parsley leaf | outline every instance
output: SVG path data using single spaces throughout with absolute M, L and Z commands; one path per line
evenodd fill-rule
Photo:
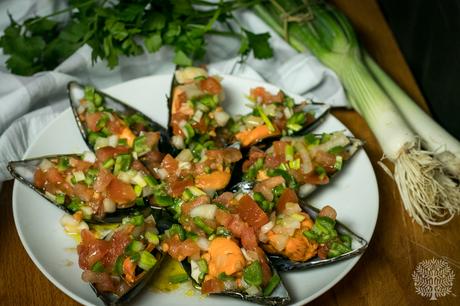
M 248 40 L 248 43 L 249 47 L 254 53 L 255 58 L 260 59 L 264 59 L 271 58 L 273 55 L 273 50 L 270 45 L 269 42 L 270 35 L 267 31 L 267 33 L 255 34 L 251 32 L 245 30 L 245 33 Z

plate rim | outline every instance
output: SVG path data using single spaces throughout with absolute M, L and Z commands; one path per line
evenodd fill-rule
M 18 207 L 17 200 L 20 182 L 14 181 L 12 196 L 13 216 L 14 222 L 22 245 L 33 262 L 40 272 L 44 274 L 47 279 L 62 292 L 74 300 L 84 305 L 95 305 L 90 302 L 82 298 L 68 289 L 49 273 L 36 257 L 27 242 L 18 220 Z M 295 306 L 301 306 L 314 300 L 329 290 L 344 278 L 356 265 L 361 258 L 366 252 L 346 261 L 349 264 L 327 284 L 313 294 L 296 302 L 288 305 Z M 370 243 L 375 232 L 380 206 L 380 200 L 378 184 L 375 171 L 367 152 L 362 148 L 364 159 L 372 171 L 372 186 L 375 186 L 376 192 L 376 212 L 372 219 L 373 219 L 372 229 L 369 236 L 365 239 Z M 101 90 L 106 91 L 110 94 L 111 91 L 116 91 L 118 87 L 129 86 L 129 84 L 150 79 L 172 78 L 170 74 L 157 74 L 133 79 L 113 85 Z M 48 128 L 68 113 L 71 113 L 71 109 L 67 108 L 50 121 L 36 137 L 29 146 L 21 158 L 23 159 L 27 157 L 32 149 L 45 132 L 47 132 Z M 219 74 L 223 79 L 246 80 L 265 86 L 281 89 L 279 86 L 264 81 L 243 77 L 225 74 Z M 352 134 L 350 130 L 336 117 L 331 113 L 328 114 L 347 128 L 347 132 Z M 298 97 L 305 99 L 299 95 L 286 92 L 288 95 Z M 123 103 L 126 100 L 122 99 Z

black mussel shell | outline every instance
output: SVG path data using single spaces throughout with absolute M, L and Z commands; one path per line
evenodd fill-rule
M 130 115 L 136 113 L 143 115 L 148 120 L 150 129 L 154 131 L 159 131 L 161 135 L 159 146 L 160 152 L 170 152 L 171 150 L 168 133 L 166 128 L 151 119 L 140 111 L 122 101 L 107 94 L 95 88 L 95 92 L 102 96 L 105 102 L 105 106 L 110 109 L 125 115 Z M 84 97 L 84 90 L 86 86 L 74 81 L 70 81 L 67 86 L 69 101 L 80 133 L 90 149 L 93 150 L 92 146 L 89 142 L 87 131 L 83 122 L 79 119 L 78 110 L 80 104 L 80 100 Z
M 132 302 L 144 288 L 152 279 L 155 273 L 161 265 L 161 264 L 165 257 L 163 253 L 156 249 L 153 249 L 154 255 L 157 260 L 157 264 L 149 270 L 145 272 L 144 276 L 137 281 L 126 293 L 121 296 L 108 292 L 101 292 L 92 284 L 90 284 L 91 289 L 95 292 L 99 299 L 103 301 L 105 305 L 110 306 L 126 305 Z
M 364 253 L 369 243 L 363 238 L 349 229 L 343 224 L 336 220 L 336 229 L 339 234 L 344 234 L 350 236 L 352 239 L 352 251 L 332 258 L 324 259 L 317 257 L 304 262 L 293 261 L 283 256 L 270 254 L 268 256 L 272 264 L 280 271 L 289 271 L 304 270 L 329 264 L 345 260 Z M 300 200 L 299 203 L 303 210 L 310 215 L 313 220 L 315 220 L 319 213 L 318 209 L 312 206 L 305 200 Z
M 58 158 L 64 156 L 70 157 L 78 155 L 74 154 L 68 154 L 64 155 L 46 156 L 18 161 L 13 161 L 9 162 L 7 168 L 13 177 L 37 193 L 55 206 L 72 215 L 74 212 L 70 210 L 64 205 L 60 205 L 56 203 L 46 195 L 44 191 L 34 185 L 34 174 L 40 163 L 45 158 Z M 146 207 L 142 207 L 136 206 L 128 208 L 120 209 L 113 213 L 108 213 L 102 218 L 94 216 L 89 220 L 84 220 L 90 223 L 120 223 L 123 218 L 134 213 L 141 213 L 145 216 L 151 213 L 151 209 L 148 205 L 147 200 L 144 201 Z
M 211 293 L 211 295 L 227 296 L 263 305 L 275 306 L 280 305 L 287 305 L 291 300 L 289 293 L 283 283 L 281 279 L 280 282 L 270 296 L 256 295 L 250 295 L 245 292 L 233 290 L 219 293 Z M 193 285 L 197 290 L 201 290 L 201 286 L 191 277 L 191 265 L 187 260 L 183 260 L 181 263 L 185 271 L 189 275 Z M 271 266 L 273 273 L 278 275 L 278 273 L 274 266 L 271 263 Z

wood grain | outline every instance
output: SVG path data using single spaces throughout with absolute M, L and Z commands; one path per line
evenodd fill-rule
M 330 290 L 311 303 L 321 305 L 432 305 L 429 299 L 416 295 L 411 275 L 417 263 L 424 259 L 439 258 L 445 256 L 457 262 L 457 266 L 451 265 L 457 275 L 452 292 L 458 295 L 460 287 L 459 263 L 460 259 L 460 223 L 458 217 L 446 226 L 423 232 L 419 226 L 411 222 L 404 210 L 393 182 L 377 164 L 382 154 L 374 136 L 364 121 L 356 112 L 348 110 L 336 110 L 332 113 L 339 118 L 356 136 L 366 141 L 365 149 L 371 160 L 376 173 L 379 186 L 380 208 L 376 229 L 368 250 L 357 264 L 346 277 Z M 0 202 L 2 206 L 2 218 L 0 218 L 0 265 L 0 305 L 78 305 L 50 283 L 36 267 L 26 253 L 20 242 L 13 220 L 11 198 L 13 184 L 10 180 L 4 184 L 0 194 Z M 391 32 L 374 0 L 336 0 L 332 1 L 350 17 L 364 46 L 383 68 L 427 111 L 426 104 L 399 49 Z M 445 296 L 436 301 L 436 305 L 459 305 L 460 301 L 455 295 Z

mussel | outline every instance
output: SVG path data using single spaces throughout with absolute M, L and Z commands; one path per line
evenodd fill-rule
M 274 266 L 271 263 L 270 265 L 273 275 L 273 279 L 280 281 L 269 295 L 259 294 L 251 294 L 242 290 L 228 289 L 223 292 L 209 294 L 214 295 L 227 296 L 263 305 L 270 305 L 274 306 L 281 305 L 286 305 L 292 300 L 278 273 Z M 192 277 L 192 267 L 189 261 L 183 260 L 181 263 L 184 269 L 190 277 L 193 285 L 197 290 L 202 290 L 202 287 L 198 281 Z
M 168 130 L 172 144 L 176 149 L 191 148 L 196 145 L 202 145 L 206 148 L 221 148 L 226 145 L 224 139 L 218 135 L 218 130 L 225 126 L 230 118 L 221 105 L 224 98 L 224 93 L 220 82 L 220 78 L 216 76 L 209 76 L 205 69 L 196 67 L 186 67 L 184 68 L 177 68 L 172 79 L 171 90 L 170 94 L 167 100 L 169 113 L 168 116 Z
M 87 228 L 81 231 L 82 241 L 77 248 L 80 267 L 84 270 L 81 277 L 84 281 L 89 282 L 92 289 L 105 305 L 125 305 L 132 301 L 150 281 L 166 256 L 158 248 L 159 243 L 158 232 L 153 215 L 143 216 L 136 213 L 125 218 L 123 224 L 118 227 L 103 238 L 99 239 Z M 109 248 L 109 252 L 103 252 L 103 248 Z
M 95 192 L 96 184 L 101 188 L 110 188 L 114 190 L 123 187 L 132 186 L 113 177 L 109 170 L 96 161 L 95 154 L 91 152 L 86 152 L 82 154 L 74 154 L 46 156 L 18 161 L 10 161 L 7 167 L 13 177 L 33 190 L 57 207 L 71 214 L 78 212 L 82 214 L 83 219 L 91 223 L 120 223 L 124 217 L 135 212 L 149 213 L 150 209 L 146 199 L 141 196 L 131 201 L 116 199 L 116 195 L 109 196 L 110 191 Z M 104 186 L 107 177 L 114 179 Z M 120 184 L 110 187 L 113 180 Z
M 257 181 L 262 181 L 270 177 L 282 175 L 286 182 L 290 188 L 296 189 L 300 197 L 305 198 L 314 192 L 318 187 L 327 186 L 330 180 L 340 173 L 342 169 L 363 145 L 363 142 L 357 138 L 346 136 L 343 132 L 339 132 L 316 134 L 307 134 L 306 136 L 290 137 L 284 137 L 279 141 L 274 142 L 274 145 L 264 151 L 256 147 L 252 148 L 249 153 L 249 157 L 244 161 L 242 167 L 235 170 L 240 171 L 234 176 L 242 177 L 241 181 L 234 184 L 228 189 L 234 192 L 243 191 L 250 192 L 257 185 Z M 328 137 L 328 141 L 321 140 Z
M 140 160 L 149 168 L 154 168 L 149 165 L 154 161 L 162 160 L 160 152 L 171 152 L 171 147 L 168 134 L 166 128 L 149 118 L 140 111 L 113 97 L 93 87 L 80 84 L 73 81 L 68 84 L 68 94 L 71 108 L 73 112 L 79 131 L 90 149 L 95 152 L 98 148 L 109 147 L 127 147 L 133 150 L 138 155 Z
M 326 258 L 322 258 L 316 256 L 306 261 L 297 261 L 290 259 L 285 256 L 272 254 L 268 254 L 268 256 L 273 265 L 280 271 L 290 271 L 303 270 L 329 264 L 348 259 L 361 254 L 367 249 L 368 243 L 365 239 L 352 231 L 340 222 L 335 219 L 333 224 L 330 219 L 325 218 L 325 222 L 329 222 L 330 225 L 335 224 L 335 229 L 338 237 L 343 236 L 351 238 L 348 242 L 350 245 L 346 247 L 346 250 L 342 250 L 334 256 L 324 254 Z M 310 205 L 306 200 L 303 199 L 298 202 L 302 208 L 315 222 L 320 214 L 320 210 Z M 340 249 L 344 246 L 339 245 Z

